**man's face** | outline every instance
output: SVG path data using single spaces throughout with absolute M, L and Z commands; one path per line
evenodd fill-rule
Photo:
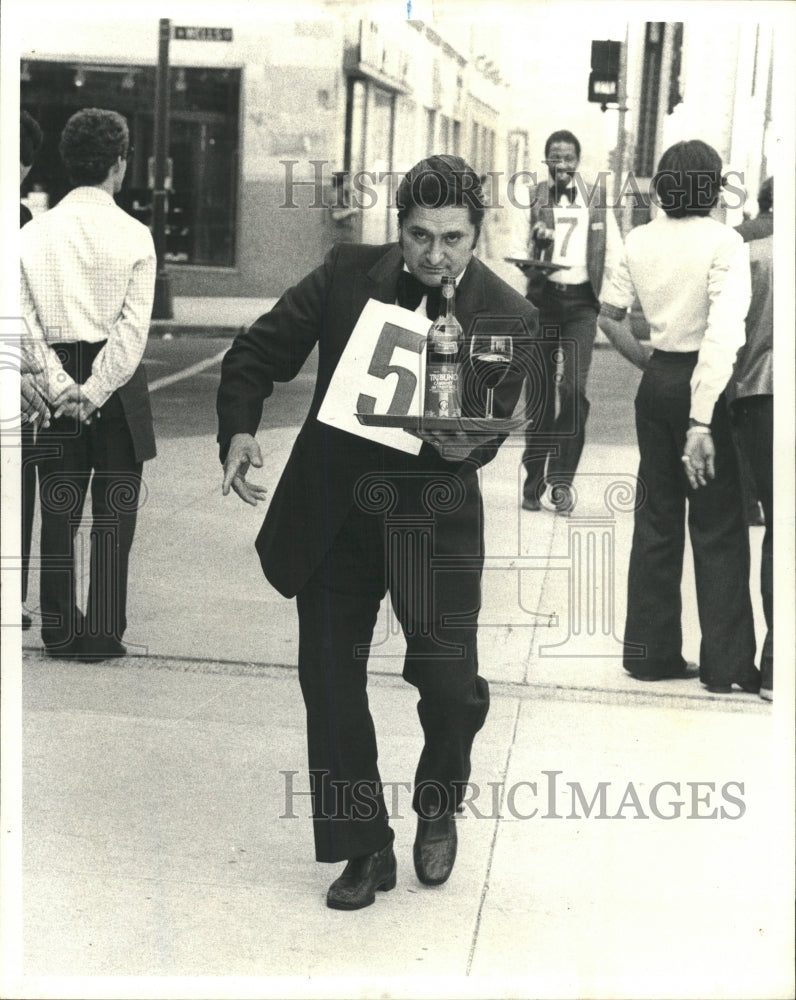
M 575 145 L 566 141 L 556 141 L 551 144 L 545 161 L 548 167 L 550 178 L 557 187 L 562 188 L 569 186 L 576 171 L 579 163 Z
M 470 220 L 469 210 L 465 207 L 452 207 L 428 208 L 413 206 L 404 219 L 399 240 L 408 270 L 425 284 L 433 287 L 441 284 L 442 276 L 458 276 L 470 261 L 477 239 L 476 227 Z

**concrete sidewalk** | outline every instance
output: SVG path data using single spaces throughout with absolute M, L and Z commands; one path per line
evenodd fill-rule
M 389 788 L 398 863 L 398 887 L 361 912 L 341 913 L 324 907 L 325 890 L 341 867 L 314 864 L 307 792 L 303 719 L 296 678 L 291 671 L 149 658 L 93 667 L 58 664 L 30 657 L 24 670 L 24 983 L 9 996 L 58 997 L 169 996 L 788 997 L 791 904 L 783 890 L 779 831 L 786 828 L 771 767 L 771 721 L 764 713 L 730 711 L 731 702 L 699 706 L 685 698 L 650 701 L 494 685 L 492 710 L 473 750 L 473 776 L 479 795 L 458 819 L 461 850 L 448 884 L 431 890 L 418 884 L 411 861 L 414 822 L 407 790 L 421 743 L 412 690 L 394 677 L 378 676 L 370 684 L 370 702 L 380 741 L 380 769 Z M 102 977 L 220 977 L 155 984 Z M 253 986 L 232 977 L 279 977 Z
M 630 678 L 621 667 L 621 639 L 625 610 L 625 575 L 632 535 L 632 507 L 637 453 L 634 445 L 600 444 L 600 416 L 596 405 L 576 482 L 578 501 L 574 516 L 565 519 L 548 511 L 531 513 L 520 510 L 522 438 L 510 438 L 482 473 L 487 558 L 478 638 L 483 671 L 490 680 L 513 685 L 619 692 L 651 698 L 686 697 L 705 703 L 717 699 L 692 680 L 647 686 Z M 253 545 L 266 511 L 220 495 L 221 472 L 212 435 L 160 439 L 157 458 L 146 465 L 144 489 L 130 567 L 129 626 L 125 640 L 132 655 L 290 666 L 297 664 L 297 630 L 294 602 L 285 600 L 264 580 Z M 386 601 L 376 631 L 370 666 L 373 673 L 401 674 L 404 642 Z M 266 465 L 253 476 L 272 496 L 299 427 L 279 427 L 259 434 Z M 610 352 L 598 352 L 593 362 L 593 379 L 609 383 L 621 373 L 625 380 L 621 397 L 610 401 L 613 408 L 626 408 L 630 427 L 635 374 Z M 698 662 L 699 634 L 691 556 L 686 554 L 683 592 L 684 656 Z M 759 554 L 762 528 L 752 529 L 752 581 L 759 579 Z M 751 711 L 769 711 L 756 696 L 737 694 L 731 702 Z M 752 588 L 760 644 L 765 632 L 757 586 Z M 32 651 L 39 642 L 36 628 L 22 639 Z M 81 536 L 88 567 L 88 536 Z M 38 593 L 35 574 L 29 592 Z M 279 406 L 278 389 L 270 405 Z
M 224 336 L 232 337 L 250 325 L 257 317 L 270 310 L 277 299 L 272 297 L 256 298 L 226 297 L 175 297 L 173 301 L 173 317 L 169 319 L 156 319 L 151 322 L 151 336 L 185 335 Z
M 518 510 L 521 447 L 511 440 L 483 473 L 488 557 L 480 638 L 481 669 L 493 689 L 491 712 L 474 748 L 473 776 L 478 796 L 459 818 L 460 854 L 450 883 L 432 890 L 417 882 L 410 857 L 415 825 L 407 792 L 421 744 L 413 689 L 400 679 L 403 643 L 386 611 L 379 622 L 370 670 L 370 702 L 379 736 L 381 774 L 393 790 L 399 885 L 366 910 L 347 914 L 326 909 L 324 892 L 340 867 L 315 865 L 308 805 L 303 708 L 296 678 L 296 610 L 263 580 L 253 545 L 264 511 L 221 496 L 216 447 L 210 435 L 160 441 L 158 458 L 146 466 L 146 487 L 132 559 L 127 659 L 115 665 L 83 666 L 43 659 L 35 632 L 23 639 L 24 981 L 6 996 L 241 996 L 784 997 L 792 995 L 790 877 L 782 879 L 792 819 L 780 787 L 771 707 L 752 695 L 710 696 L 695 680 L 643 685 L 627 677 L 617 656 L 624 615 L 624 579 L 632 527 L 628 485 L 636 466 L 635 447 L 600 442 L 598 407 L 576 483 L 580 498 L 574 518 Z M 261 436 L 267 466 L 256 476 L 272 493 L 298 428 L 281 428 Z M 698 658 L 698 630 L 689 569 L 684 588 L 686 656 Z M 632 413 L 633 373 L 624 368 L 621 397 L 610 401 Z M 127 977 L 210 977 L 149 985 Z M 607 351 L 597 353 L 594 377 L 613 362 Z

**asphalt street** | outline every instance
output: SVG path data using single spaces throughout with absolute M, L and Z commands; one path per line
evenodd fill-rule
M 152 393 L 153 415 L 159 440 L 216 434 L 215 396 L 220 374 L 220 360 L 213 361 L 230 346 L 230 338 L 178 335 L 166 340 L 159 336 L 150 337 L 145 355 L 148 377 L 156 390 Z M 265 405 L 261 428 L 264 433 L 270 428 L 296 426 L 302 422 L 312 390 L 317 357 L 314 351 L 299 376 L 291 382 L 278 385 L 275 392 L 274 405 Z M 184 372 L 204 364 L 209 366 L 185 377 Z M 176 375 L 179 379 L 160 388 L 158 383 Z

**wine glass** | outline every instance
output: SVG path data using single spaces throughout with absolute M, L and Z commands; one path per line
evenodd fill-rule
M 470 358 L 474 375 L 475 391 L 480 399 L 482 389 L 486 390 L 485 418 L 493 418 L 493 400 L 494 390 L 502 381 L 508 373 L 513 354 L 512 336 L 506 335 L 476 334 L 471 338 L 470 349 Z
M 555 234 L 554 230 L 546 227 L 543 222 L 539 222 L 534 226 L 533 233 L 534 258 L 540 261 L 544 259 L 544 255 L 545 251 L 554 245 L 554 240 Z

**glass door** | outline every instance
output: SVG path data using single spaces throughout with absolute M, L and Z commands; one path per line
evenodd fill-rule
M 394 207 L 388 207 L 394 198 L 394 184 L 389 175 L 393 168 L 393 157 L 395 114 L 395 94 L 364 79 L 349 79 L 345 147 L 346 169 L 350 171 L 354 182 L 354 197 L 360 200 L 362 207 L 362 242 L 378 244 L 397 238 L 397 229 Z M 364 191 L 357 193 L 357 174 L 363 174 L 361 185 Z M 377 179 L 387 174 L 381 182 Z

